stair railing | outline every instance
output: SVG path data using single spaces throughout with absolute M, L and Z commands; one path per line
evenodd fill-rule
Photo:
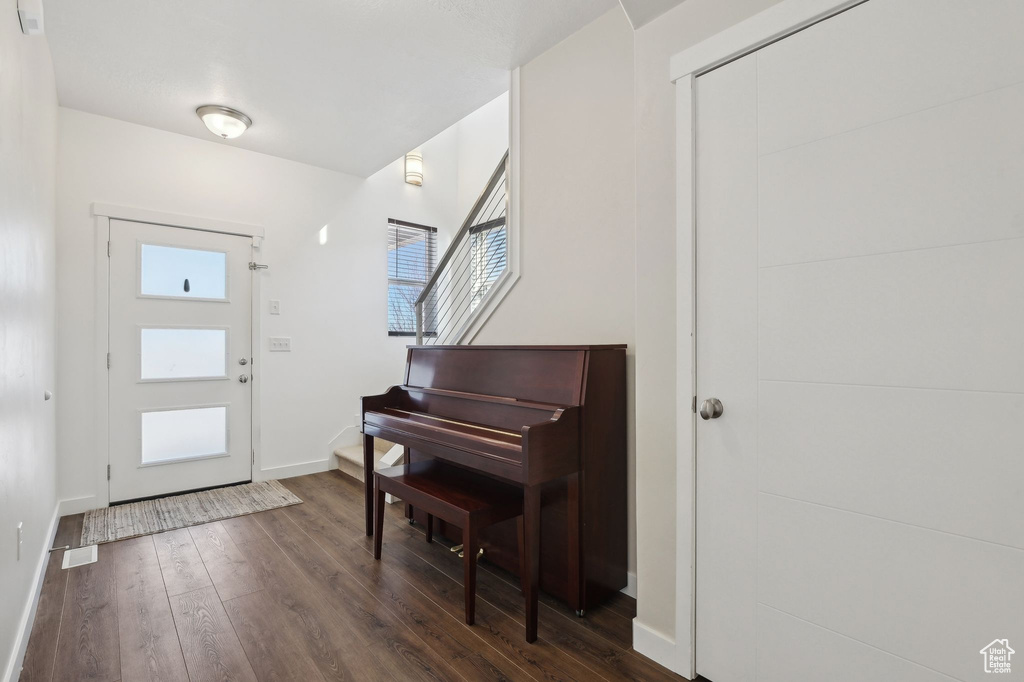
M 509 155 L 507 150 L 415 302 L 416 345 L 459 343 L 495 284 L 499 282 L 508 265 L 507 187 Z

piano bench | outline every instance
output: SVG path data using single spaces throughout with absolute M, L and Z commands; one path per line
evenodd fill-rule
M 512 518 L 518 518 L 520 576 L 527 576 L 523 565 L 523 494 L 521 489 L 463 469 L 434 460 L 411 463 L 408 469 L 402 465 L 374 471 L 375 528 L 374 537 L 374 559 L 381 559 L 385 495 L 390 493 L 428 514 L 428 542 L 432 542 L 433 516 L 462 529 L 466 623 L 473 626 L 475 617 L 476 568 L 479 545 L 478 533 L 484 527 Z M 523 592 L 528 594 L 524 583 Z

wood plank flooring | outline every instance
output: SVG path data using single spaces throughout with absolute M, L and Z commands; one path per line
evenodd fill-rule
M 633 680 L 682 680 L 631 649 L 631 620 L 635 613 L 635 601 L 621 595 L 579 619 L 564 604 L 542 595 L 539 639 L 533 646 L 524 642 L 524 607 L 517 578 L 483 560 L 479 566 L 476 626 L 463 624 L 462 563 L 441 540 L 427 545 L 421 527 L 408 525 L 397 505 L 387 507 L 382 562 L 373 561 L 371 540 L 363 533 L 362 484 L 336 471 L 283 480 L 304 504 L 145 537 L 101 545 L 97 564 L 61 571 L 62 551 L 50 556 L 20 680 L 106 680 L 112 682 L 230 680 L 422 680 L 426 681 Z M 82 516 L 61 518 L 56 545 L 79 545 Z

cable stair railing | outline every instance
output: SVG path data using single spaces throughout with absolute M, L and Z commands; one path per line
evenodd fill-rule
M 445 345 L 462 343 L 466 333 L 497 287 L 508 267 L 507 185 L 509 156 L 506 152 L 491 177 L 415 302 L 416 345 Z

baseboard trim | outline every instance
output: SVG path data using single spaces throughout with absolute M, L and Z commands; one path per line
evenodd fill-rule
M 16 682 L 20 676 L 37 607 L 45 574 L 50 549 L 53 545 L 60 517 L 61 501 L 55 505 L 50 525 L 37 567 L 33 589 L 25 606 L 18 626 L 15 644 L 5 670 L 3 682 Z
M 638 618 L 633 618 L 633 649 L 638 653 L 688 679 L 692 679 L 686 647 L 679 647 L 673 639 L 660 632 L 641 623 Z
M 619 591 L 636 600 L 637 592 L 637 580 L 636 573 L 632 571 L 627 571 L 627 585 Z
M 325 472 L 330 470 L 334 455 L 332 454 L 329 459 L 318 460 L 294 464 L 284 465 L 275 467 L 265 468 L 260 471 L 258 480 L 263 480 L 280 479 L 316 473 Z
M 66 499 L 58 501 L 58 514 L 60 517 L 77 514 L 107 506 L 106 504 L 100 505 L 97 495 L 92 495 L 75 498 Z

